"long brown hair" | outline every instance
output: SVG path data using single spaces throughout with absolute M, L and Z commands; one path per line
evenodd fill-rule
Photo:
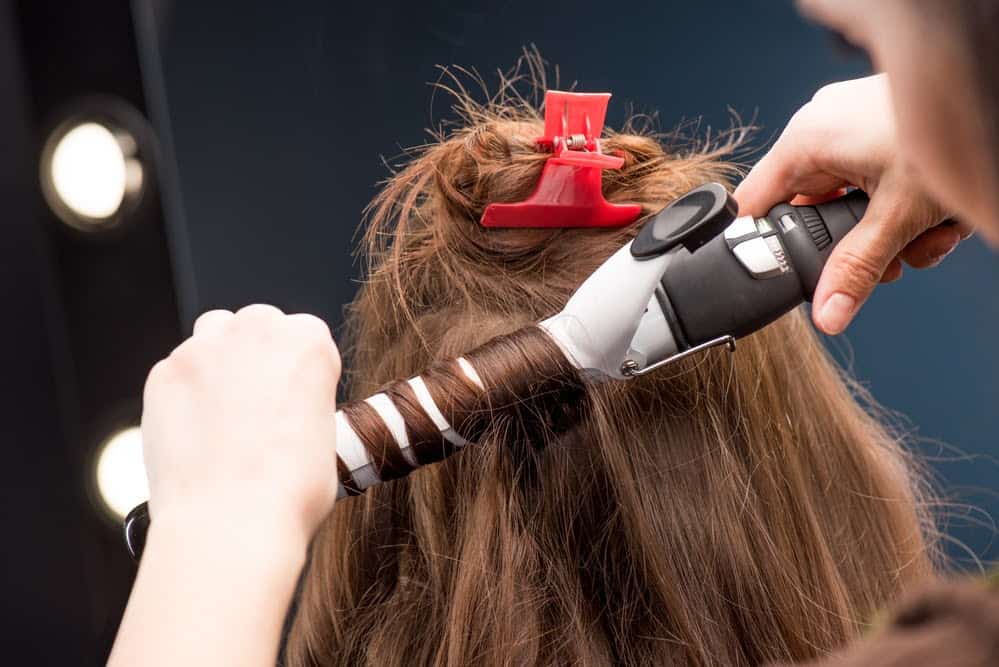
M 529 448 L 508 419 L 498 419 L 477 441 L 443 462 L 339 503 L 313 541 L 310 564 L 286 652 L 288 664 L 450 665 L 613 664 L 747 665 L 820 656 L 854 638 L 874 612 L 915 580 L 933 574 L 923 485 L 898 440 L 863 405 L 868 397 L 832 363 L 802 313 L 796 311 L 742 342 L 733 356 L 718 351 L 635 381 L 585 385 L 588 408 L 578 425 Z M 477 221 L 489 202 L 522 200 L 532 191 L 546 157 L 534 145 L 544 126 L 536 106 L 507 79 L 498 94 L 482 104 L 457 89 L 458 126 L 447 128 L 388 181 L 371 206 L 364 237 L 368 266 L 363 286 L 349 311 L 348 366 L 354 398 L 556 313 L 588 273 L 635 234 L 637 226 L 614 230 L 499 230 L 482 228 Z M 605 148 L 625 156 L 624 168 L 604 175 L 604 193 L 611 202 L 637 202 L 650 214 L 691 187 L 734 174 L 725 162 L 739 136 L 693 149 L 630 126 L 605 138 Z M 534 81 L 542 74 L 534 58 L 527 60 Z

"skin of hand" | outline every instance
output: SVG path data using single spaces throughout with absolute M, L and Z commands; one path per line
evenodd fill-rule
M 968 27 L 962 26 L 958 0 L 798 0 L 797 5 L 804 15 L 843 35 L 847 40 L 868 53 L 876 69 L 888 73 L 898 134 L 897 150 L 922 183 L 927 192 L 958 218 L 973 225 L 990 244 L 999 247 L 999 162 L 995 153 L 997 120 L 989 114 L 997 101 L 988 99 L 990 88 L 979 80 L 988 73 L 977 68 L 976 61 L 990 54 L 975 53 L 969 44 Z
M 311 315 L 286 315 L 271 306 L 253 305 L 236 312 L 211 311 L 198 318 L 192 336 L 152 369 L 145 387 L 142 429 L 144 453 L 150 489 L 151 527 L 137 577 L 111 656 L 109 665 L 154 664 L 275 664 L 283 620 L 311 537 L 336 498 L 335 433 L 335 392 L 340 373 L 340 357 L 327 325 Z
M 763 216 L 774 204 L 804 195 L 815 199 L 849 185 L 860 187 L 872 197 L 866 216 L 833 250 L 815 291 L 812 313 L 816 326 L 830 335 L 842 332 L 879 282 L 890 282 L 901 277 L 903 261 L 916 268 L 934 267 L 972 231 L 968 225 L 937 226 L 950 215 L 932 199 L 900 152 L 892 100 L 886 76 L 880 75 L 823 87 L 792 119 L 771 150 L 760 160 L 734 192 L 742 215 Z

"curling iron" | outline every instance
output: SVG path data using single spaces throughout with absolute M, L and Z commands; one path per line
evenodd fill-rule
M 733 348 L 735 340 L 760 329 L 803 302 L 811 300 L 823 268 L 835 244 L 864 217 L 869 197 L 859 190 L 817 206 L 777 205 L 764 218 L 736 217 L 738 205 L 721 184 L 710 183 L 689 192 L 662 210 L 644 225 L 634 240 L 615 254 L 580 287 L 562 312 L 541 324 L 583 371 L 616 379 L 642 375 L 704 349 L 719 345 Z M 635 330 L 619 328 L 615 323 L 624 320 L 638 321 Z
M 835 200 L 813 206 L 777 205 L 764 217 L 737 217 L 738 205 L 722 185 L 710 182 L 680 197 L 644 223 L 636 237 L 610 257 L 582 283 L 561 312 L 539 323 L 575 367 L 593 380 L 624 380 L 649 373 L 696 353 L 719 345 L 734 349 L 736 340 L 759 330 L 813 296 L 819 276 L 835 244 L 863 217 L 869 199 L 859 189 Z M 337 412 L 338 500 L 380 483 L 376 465 L 343 412 Z M 377 412 L 406 459 L 415 463 L 401 414 L 387 395 L 382 392 L 365 400 Z M 457 449 L 469 444 L 449 424 L 419 376 L 408 381 L 421 408 L 439 430 L 442 439 Z M 141 553 L 150 519 L 145 503 L 131 512 L 124 523 L 126 544 L 135 558 Z M 458 363 L 469 380 L 481 386 L 482 382 L 471 365 L 459 358 Z M 346 488 L 344 478 L 350 478 L 351 489 Z

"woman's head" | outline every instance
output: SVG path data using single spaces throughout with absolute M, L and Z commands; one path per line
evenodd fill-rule
M 319 532 L 288 650 L 291 664 L 365 662 L 372 664 L 745 664 L 815 656 L 848 640 L 871 614 L 914 578 L 930 570 L 917 480 L 895 439 L 861 408 L 802 316 L 795 312 L 742 343 L 736 355 L 709 354 L 672 370 L 628 382 L 586 386 L 584 417 L 566 432 L 522 433 L 523 420 L 495 419 L 476 443 L 447 460 L 340 504 Z M 535 186 L 546 156 L 534 146 L 544 127 L 538 111 L 504 87 L 502 95 L 482 106 L 459 94 L 460 125 L 420 152 L 387 182 L 370 209 L 366 238 L 369 269 L 349 315 L 348 365 L 355 397 L 369 394 L 388 381 L 415 375 L 435 360 L 446 359 L 554 314 L 591 271 L 636 233 L 637 225 L 617 230 L 503 230 L 482 228 L 478 221 L 489 202 L 523 200 Z M 649 214 L 692 187 L 730 175 L 731 140 L 702 149 L 663 146 L 660 138 L 629 128 L 607 136 L 603 148 L 625 156 L 624 168 L 604 175 L 604 194 L 611 201 L 639 203 Z

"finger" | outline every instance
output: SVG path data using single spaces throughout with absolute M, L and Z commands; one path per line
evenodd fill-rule
M 287 321 L 297 329 L 309 332 L 309 333 L 327 341 L 335 346 L 332 334 L 328 324 L 322 319 L 312 314 L 300 313 L 286 316 Z
M 879 283 L 886 284 L 894 282 L 900 279 L 903 274 L 903 268 L 901 260 L 897 257 L 892 259 L 882 276 Z
M 958 246 L 961 240 L 960 231 L 954 227 L 942 226 L 937 226 L 922 233 L 902 250 L 901 256 L 908 265 L 920 269 L 929 268 L 937 265 Z
M 294 314 L 286 317 L 286 323 L 300 336 L 302 341 L 306 344 L 311 356 L 315 359 L 314 370 L 318 371 L 317 376 L 325 382 L 328 377 L 327 373 L 332 373 L 333 383 L 339 382 L 342 368 L 342 364 L 339 351 L 328 324 L 320 318 L 309 314 Z M 335 408 L 335 387 L 328 397 L 332 401 Z
M 820 198 L 849 184 L 841 178 L 814 167 L 806 137 L 791 137 L 794 128 L 790 127 L 769 152 L 757 163 L 732 194 L 739 204 L 739 215 L 764 216 L 775 204 L 790 201 L 796 194 Z M 791 147 L 792 141 L 796 142 L 796 147 Z
M 218 309 L 207 311 L 199 316 L 195 322 L 193 329 L 193 335 L 202 335 L 217 332 L 227 322 L 231 320 L 234 315 L 231 311 L 222 309 Z
M 339 351 L 328 324 L 322 319 L 310 314 L 295 314 L 286 317 L 289 324 L 306 338 L 310 344 L 314 345 L 329 355 L 329 359 L 334 362 L 339 376 L 340 360 Z
M 847 189 L 842 187 L 820 195 L 812 195 L 800 194 L 794 197 L 790 203 L 796 206 L 813 206 L 833 200 L 843 196 L 847 194 Z
M 284 312 L 274 306 L 266 304 L 253 304 L 244 307 L 237 311 L 236 316 L 239 320 L 249 321 L 270 320 L 284 317 Z
M 791 199 L 797 193 L 790 187 L 791 176 L 789 172 L 789 158 L 779 139 L 777 144 L 762 158 L 754 166 L 734 191 L 733 196 L 738 203 L 740 216 L 750 215 L 756 217 L 764 216 L 774 205 Z
M 151 368 L 144 385 L 143 394 L 143 404 L 144 408 L 152 404 L 152 396 L 164 385 L 170 382 L 174 376 L 168 359 L 162 359 Z
M 797 0 L 795 4 L 800 12 L 806 17 L 813 21 L 826 24 L 828 25 L 831 21 L 832 17 L 827 3 L 822 2 L 818 0 Z
M 924 222 L 907 206 L 905 197 L 885 192 L 873 197 L 865 216 L 835 247 L 820 278 L 813 300 L 813 319 L 817 327 L 829 335 L 836 335 L 845 330 L 861 306 L 881 280 L 892 261 L 908 243 L 925 228 Z
M 952 217 L 942 224 L 958 231 L 962 240 L 966 240 L 976 233 L 974 226 L 970 224 Z

